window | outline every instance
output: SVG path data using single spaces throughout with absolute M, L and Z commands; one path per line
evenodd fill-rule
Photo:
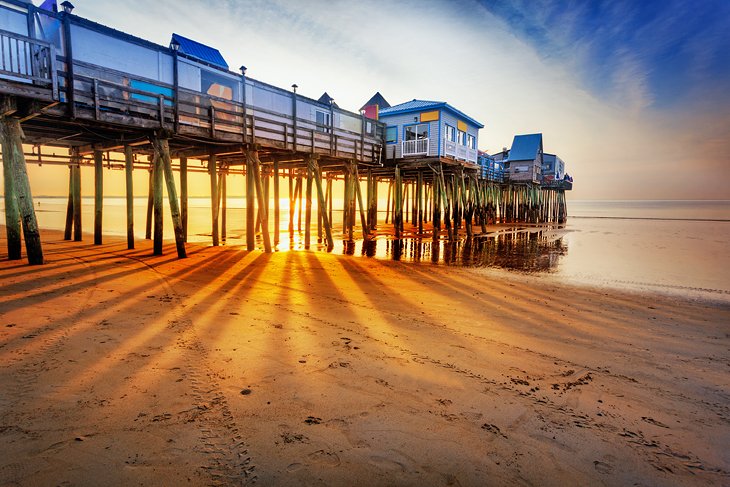
M 330 132 L 331 119 L 329 111 L 327 112 L 316 110 L 316 120 L 317 130 L 321 132 L 328 133 Z
M 456 128 L 447 124 L 445 126 L 445 137 L 447 141 L 456 142 Z
M 468 136 L 467 134 L 467 146 L 471 149 L 476 149 L 476 140 L 475 136 L 469 134 Z
M 397 143 L 397 127 L 387 127 L 386 130 L 386 143 L 390 144 Z
M 466 133 L 460 130 L 458 132 L 458 143 L 465 146 L 466 144 Z
M 404 128 L 404 141 L 417 140 L 428 139 L 429 133 L 428 124 L 419 124 L 415 125 L 408 126 Z

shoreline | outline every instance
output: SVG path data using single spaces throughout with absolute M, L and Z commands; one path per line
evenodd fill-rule
M 568 485 L 724 485 L 730 481 L 730 455 L 723 449 L 730 435 L 729 385 L 727 378 L 730 306 L 646 293 L 609 292 L 522 275 L 509 277 L 478 269 L 349 257 L 312 251 L 266 253 L 189 244 L 189 259 L 176 260 L 173 243 L 165 241 L 165 256 L 152 257 L 150 241 L 137 241 L 138 250 L 128 251 L 124 239 L 107 235 L 103 246 L 62 241 L 62 231 L 43 230 L 47 264 L 35 268 L 21 262 L 0 261 L 0 354 L 2 399 L 0 484 L 29 485 L 67 482 L 78 485 L 238 484 L 283 485 Z M 0 239 L 0 259 L 5 250 L 4 231 Z

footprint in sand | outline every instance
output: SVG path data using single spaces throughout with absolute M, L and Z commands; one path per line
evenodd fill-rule
M 311 453 L 307 456 L 310 461 L 324 466 L 331 467 L 335 467 L 340 465 L 340 460 L 337 454 L 333 452 L 328 452 L 324 450 L 319 450 Z
M 612 472 L 613 468 L 613 466 L 607 463 L 599 461 L 595 460 L 597 461 L 593 461 L 595 469 L 600 473 L 604 474 L 608 474 Z

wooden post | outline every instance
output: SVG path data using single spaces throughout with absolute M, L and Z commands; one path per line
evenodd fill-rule
M 222 242 L 226 242 L 227 232 L 227 168 L 222 169 L 219 177 L 219 185 L 220 189 L 219 196 L 221 203 L 220 208 L 221 214 L 221 238 Z
M 12 230 L 13 246 L 19 243 L 20 231 L 17 227 L 17 214 L 19 216 L 22 227 L 28 261 L 32 265 L 38 265 L 43 264 L 43 254 L 39 231 L 34 209 L 31 191 L 22 144 L 24 138 L 19 119 L 11 116 L 4 116 L 1 123 L 2 127 L 2 142 L 4 169 L 8 167 L 11 171 L 3 173 L 5 179 L 12 178 L 11 184 L 10 199 L 15 200 L 17 207 L 16 214 L 11 201 L 11 220 Z M 10 231 L 8 241 L 9 259 L 11 247 Z M 20 252 L 13 248 L 13 259 Z
M 448 239 L 451 241 L 454 237 L 454 233 L 452 227 L 449 215 L 450 210 L 449 199 L 449 193 L 448 188 L 446 184 L 443 172 L 443 166 L 439 166 L 439 170 L 440 186 L 439 192 L 441 195 L 444 207 L 444 221 L 447 232 Z
M 402 183 L 400 167 L 396 165 L 395 172 L 395 179 L 393 187 L 394 202 L 393 205 L 393 216 L 392 220 L 394 225 L 395 235 L 398 239 L 402 238 L 403 219 L 402 206 Z
M 180 200 L 181 212 L 181 223 L 183 231 L 184 241 L 187 242 L 188 234 L 188 176 L 187 172 L 188 166 L 186 157 L 181 157 L 179 162 L 180 168 L 180 182 L 181 196 Z
M 280 206 L 279 169 L 279 163 L 276 159 L 273 164 L 273 180 L 274 202 L 274 246 L 278 245 L 280 238 Z
M 310 245 L 311 232 L 312 202 L 312 189 L 313 177 L 312 168 L 311 164 L 308 164 L 307 169 L 306 192 L 306 204 L 305 227 L 305 239 L 304 243 L 305 249 L 309 249 Z
M 212 222 L 212 246 L 219 246 L 219 211 L 218 202 L 217 179 L 217 156 L 210 152 L 208 162 L 208 171 L 210 180 L 211 198 Z
M 154 210 L 153 241 L 153 255 L 162 255 L 163 239 L 163 174 L 162 161 L 159 153 L 156 151 L 153 160 L 153 206 Z
M 149 176 L 148 181 L 148 198 L 146 214 L 146 222 L 145 239 L 150 240 L 152 237 L 152 216 L 154 200 L 154 192 L 153 169 L 154 161 L 150 160 Z
M 262 234 L 266 253 L 271 253 L 272 251 L 268 228 L 268 216 L 266 212 L 266 205 L 264 199 L 264 193 L 261 178 L 260 164 L 257 150 L 249 151 L 247 153 L 247 157 L 252 161 L 255 183 L 257 200 L 259 208 L 259 214 L 262 225 Z
M 302 229 L 302 180 L 303 179 L 301 171 L 297 171 L 296 192 L 296 200 L 298 200 L 297 218 L 297 229 L 300 233 Z
M 423 233 L 424 210 L 423 199 L 424 188 L 423 181 L 423 172 L 419 169 L 417 179 L 417 203 L 417 209 L 418 229 L 419 235 Z
M 363 237 L 364 241 L 370 241 L 370 235 L 369 226 L 367 222 L 366 216 L 365 209 L 361 192 L 359 176 L 357 166 L 357 161 L 353 161 L 351 164 L 354 185 L 358 203 L 360 215 Z
M 288 227 L 290 240 L 293 239 L 294 223 L 295 206 L 294 183 L 293 169 L 289 169 L 288 187 L 289 191 L 289 225 Z
M 317 210 L 317 235 L 318 243 L 321 243 L 323 239 L 323 213 L 326 209 L 318 201 Z M 321 182 L 321 171 L 317 166 L 317 172 L 318 173 L 314 174 L 315 179 L 319 179 Z
M 3 171 L 4 179 L 4 188 L 5 218 L 7 242 L 8 256 L 8 260 L 19 260 L 22 256 L 22 249 L 21 226 L 20 211 L 16 194 L 16 189 L 14 185 L 13 166 L 14 155 L 12 135 L 7 127 L 10 122 L 6 122 L 6 117 L 3 117 L 2 122 L 3 127 L 2 140 Z
M 247 250 L 252 252 L 255 248 L 255 194 L 254 167 L 252 159 L 246 154 L 246 223 L 247 245 Z
M 80 161 L 78 148 L 74 148 L 72 151 L 72 162 L 73 186 L 73 237 L 74 241 L 82 241 L 82 225 L 81 202 L 81 184 Z
M 94 149 L 94 165 L 95 171 L 94 175 L 95 189 L 94 195 L 95 199 L 94 236 L 94 245 L 102 245 L 102 231 L 103 209 L 103 152 L 99 149 Z
M 125 159 L 125 178 L 126 200 L 126 212 L 127 234 L 127 241 L 128 249 L 135 249 L 134 235 L 133 188 L 133 156 L 132 147 L 128 145 L 124 147 Z
M 347 171 L 343 171 L 343 203 L 342 226 L 342 230 L 344 236 L 347 232 L 349 217 L 349 175 Z
M 64 240 L 72 240 L 73 211 L 73 186 L 74 182 L 72 166 L 69 166 L 69 189 L 67 205 L 66 217 L 64 235 Z
M 155 166 L 159 171 L 160 167 L 164 172 L 174 232 L 178 257 L 181 258 L 186 258 L 185 240 L 175 184 L 172 169 L 172 164 L 169 149 L 169 144 L 167 139 L 154 139 L 153 142 L 157 156 L 157 162 Z M 156 184 L 156 192 L 155 199 L 159 201 L 160 211 L 162 206 L 162 198 L 161 183 Z M 160 254 L 155 253 L 155 255 L 161 255 L 162 247 L 162 225 L 160 221 L 160 242 L 159 246 Z M 155 252 L 157 249 L 157 241 L 155 241 Z M 159 198 L 157 195 L 157 190 L 159 190 Z
M 333 219 L 333 182 L 332 178 L 328 174 L 327 185 L 327 201 L 328 209 L 327 207 L 330 229 L 332 225 Z
M 432 223 L 432 237 L 434 241 L 438 241 L 440 237 L 440 219 L 439 196 L 440 198 L 439 189 L 439 183 L 437 178 L 434 174 L 433 178 L 432 185 L 431 193 L 432 191 L 432 217 L 431 215 Z
M 388 187 L 386 199 L 386 207 L 385 224 L 388 224 L 390 216 L 391 208 L 391 204 L 393 184 L 394 184 L 392 180 L 388 182 Z
M 318 202 L 318 206 L 324 209 L 326 207 L 325 198 L 322 186 L 321 173 L 321 169 L 319 168 L 317 160 L 315 156 L 309 156 L 308 161 L 308 169 L 315 174 L 315 183 L 317 188 Z M 334 241 L 332 236 L 331 221 L 326 211 L 321 211 L 324 229 L 327 241 L 327 248 L 331 251 L 334 246 Z

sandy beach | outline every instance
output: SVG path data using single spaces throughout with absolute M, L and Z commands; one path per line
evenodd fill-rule
M 7 261 L 3 227 L 0 251 L 0 485 L 362 485 L 366 486 L 601 485 L 730 485 L 730 305 L 665 296 L 562 285 L 522 274 L 388 261 L 303 251 L 269 254 L 189 244 L 189 259 L 177 260 L 171 243 L 162 257 L 151 256 L 151 242 L 142 241 L 130 252 L 121 238 L 106 237 L 104 246 L 63 241 L 61 231 L 42 231 L 46 265 L 31 268 L 23 261 Z

